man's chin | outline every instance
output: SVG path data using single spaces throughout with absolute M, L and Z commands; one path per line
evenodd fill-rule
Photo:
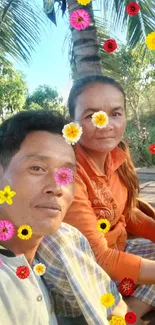
M 60 227 L 61 223 L 59 224 L 57 224 L 53 225 L 53 224 L 44 230 L 44 232 L 43 236 L 50 236 L 57 232 Z

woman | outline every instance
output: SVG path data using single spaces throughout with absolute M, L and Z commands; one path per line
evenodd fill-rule
M 149 205 L 143 204 L 144 209 L 141 212 L 137 198 L 139 191 L 139 186 L 138 181 L 128 149 L 122 139 L 126 127 L 125 106 L 125 95 L 123 90 L 119 84 L 112 79 L 104 76 L 97 75 L 83 78 L 77 81 L 73 86 L 70 93 L 68 103 L 71 118 L 82 125 L 83 133 L 78 143 L 75 147 L 77 162 L 77 171 L 75 193 L 75 198 L 72 205 L 69 209 L 64 221 L 79 229 L 88 239 L 96 257 L 98 263 L 110 276 L 114 280 L 119 282 L 126 278 L 130 278 L 138 285 L 131 297 L 127 299 L 128 306 L 136 313 L 139 318 L 155 307 L 155 245 L 151 242 L 155 242 L 155 221 L 144 213 L 148 210 L 151 216 L 155 218 L 155 212 Z M 105 111 L 109 118 L 109 124 L 104 128 L 100 129 L 94 126 L 92 122 L 92 114 L 99 111 Z M 109 231 L 105 234 L 98 229 L 97 222 L 100 219 L 105 219 L 109 221 L 111 227 Z M 127 232 L 146 239 L 141 239 L 127 240 Z

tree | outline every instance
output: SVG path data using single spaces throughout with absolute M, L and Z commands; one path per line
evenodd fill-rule
M 63 98 L 59 96 L 59 95 L 56 89 L 52 89 L 50 86 L 46 85 L 41 85 L 32 93 L 34 94 L 30 95 L 26 98 L 26 102 L 25 107 L 27 109 L 47 109 L 56 110 L 63 114 L 63 115 L 67 116 L 68 112 L 66 107 L 67 106 L 63 105 Z
M 155 20 L 153 20 L 154 14 L 155 16 L 154 0 L 140 0 L 138 1 L 141 8 L 139 14 L 133 17 L 129 17 L 126 12 L 125 8 L 128 3 L 132 2 L 129 0 L 99 0 L 103 5 L 103 9 L 112 25 L 113 24 L 114 28 L 119 27 L 120 29 L 125 28 L 127 32 L 126 36 L 127 38 L 127 43 L 132 49 L 138 46 L 142 56 L 151 56 L 151 52 L 146 48 L 145 41 L 146 35 L 155 29 Z M 72 49 L 72 53 L 74 58 L 74 72 L 75 78 L 82 77 L 80 76 L 96 73 L 102 73 L 102 63 L 100 57 L 100 52 L 101 48 L 99 45 L 95 23 L 94 14 L 93 9 L 92 2 L 85 7 L 80 5 L 76 0 L 57 0 L 61 8 L 63 15 L 66 11 L 67 6 L 69 15 L 75 10 L 80 9 L 85 9 L 89 14 L 91 18 L 91 25 L 86 29 L 81 31 L 71 28 L 72 40 L 73 45 Z M 56 24 L 56 15 L 54 6 L 55 0 L 43 0 L 45 13 L 52 22 Z
M 91 2 L 86 8 L 91 18 L 91 25 L 86 29 L 82 31 L 79 31 L 75 29 L 71 28 L 72 39 L 73 45 L 73 55 L 76 59 L 75 60 L 75 76 L 80 77 L 78 76 L 88 75 L 91 73 L 101 73 L 102 68 L 100 59 L 99 48 L 96 31 L 94 15 L 92 6 Z M 58 2 L 61 7 L 63 14 L 66 12 L 66 4 L 67 6 L 69 15 L 75 10 L 82 8 L 76 0 L 58 0 Z M 44 6 L 44 10 L 48 17 L 52 22 L 56 24 L 56 16 L 54 6 L 54 1 L 48 0 L 43 0 Z
M 148 58 L 144 60 L 142 65 L 139 55 L 136 50 L 131 50 L 130 48 L 125 46 L 121 46 L 118 52 L 114 53 L 112 61 L 111 66 L 106 66 L 105 73 L 109 76 L 114 78 L 120 82 L 124 89 L 126 93 L 127 105 L 127 113 L 129 117 L 133 116 L 137 125 L 140 129 L 140 118 L 142 105 L 144 101 L 147 96 L 149 89 L 152 89 L 155 85 L 155 65 L 154 63 L 155 55 L 153 60 L 148 60 Z M 103 59 L 101 53 L 101 60 L 103 63 L 108 60 L 104 53 Z M 150 104 L 150 112 L 151 110 L 151 104 L 147 103 L 147 109 Z M 109 57 L 107 52 L 107 57 Z
M 34 50 L 35 45 L 39 43 L 40 33 L 44 26 L 43 19 L 43 14 L 38 7 L 34 0 L 33 1 L 29 0 L 0 0 L 0 49 L 4 51 L 12 56 L 16 59 L 21 59 L 27 62 L 29 62 L 31 55 L 32 50 Z
M 0 54 L 0 116 L 3 121 L 6 117 L 6 116 L 21 110 L 24 108 L 25 101 L 25 97 L 27 92 L 27 88 L 26 83 L 22 74 L 14 70 L 13 65 L 7 60 L 3 54 Z

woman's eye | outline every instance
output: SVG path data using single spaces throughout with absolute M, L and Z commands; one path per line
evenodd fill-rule
M 113 116 L 121 116 L 123 115 L 119 112 L 115 112 L 114 111 Z
M 86 118 L 92 118 L 92 115 L 94 114 L 89 114 L 91 115 L 86 116 Z

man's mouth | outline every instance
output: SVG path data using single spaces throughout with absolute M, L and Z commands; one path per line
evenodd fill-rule
M 37 208 L 44 209 L 49 209 L 54 210 L 61 211 L 61 209 L 60 205 L 56 204 L 58 203 L 53 203 L 45 202 L 47 203 L 43 203 L 36 205 L 38 206 L 34 206 Z

